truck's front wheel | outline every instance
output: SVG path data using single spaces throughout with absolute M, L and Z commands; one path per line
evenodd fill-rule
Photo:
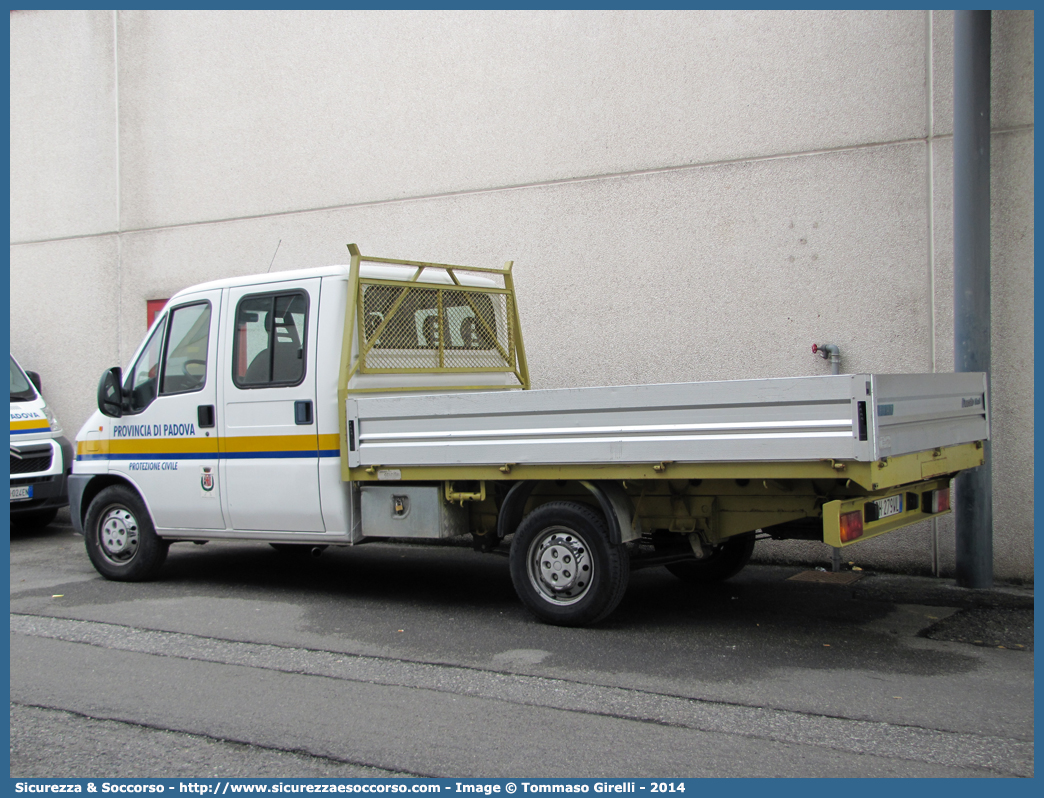
M 85 545 L 92 564 L 107 579 L 119 581 L 144 581 L 154 577 L 165 560 L 170 545 L 155 534 L 153 523 L 143 502 L 133 490 L 123 485 L 113 485 L 101 491 L 90 504 L 85 521 Z
M 626 589 L 629 573 L 628 553 L 625 547 L 611 545 L 604 520 L 590 508 L 574 502 L 553 502 L 539 507 L 527 516 L 516 530 L 510 552 L 510 568 L 513 584 L 522 602 L 540 620 L 557 625 L 578 626 L 593 623 L 609 615 L 619 603 Z

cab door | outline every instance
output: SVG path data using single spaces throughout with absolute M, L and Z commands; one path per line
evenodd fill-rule
M 248 531 L 325 532 L 319 493 L 319 455 L 316 419 L 316 333 L 321 279 L 315 278 L 230 289 L 226 312 L 226 343 L 223 367 L 223 408 L 219 423 L 222 445 L 222 493 L 231 529 Z
M 141 490 L 157 529 L 225 529 L 218 477 L 219 450 L 215 417 L 218 378 L 217 367 L 218 322 L 221 311 L 221 289 L 180 297 L 155 326 L 124 380 L 124 416 L 113 420 L 109 469 L 123 474 Z

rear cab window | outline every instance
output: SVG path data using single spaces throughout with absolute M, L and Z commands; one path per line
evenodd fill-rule
M 233 383 L 239 388 L 248 389 L 298 385 L 303 381 L 306 370 L 308 296 L 303 290 L 275 294 L 253 295 L 242 298 L 237 306 L 232 364 Z

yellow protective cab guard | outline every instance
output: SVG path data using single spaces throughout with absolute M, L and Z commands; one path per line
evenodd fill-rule
M 922 482 L 851 499 L 826 503 L 822 508 L 823 539 L 826 544 L 839 548 L 852 545 L 920 521 L 947 514 L 950 510 L 934 513 L 925 510 L 926 501 L 924 496 L 934 490 L 949 488 L 951 479 L 947 478 Z M 902 512 L 876 520 L 868 520 L 867 506 L 879 500 L 886 500 L 901 496 Z M 841 515 L 859 511 L 862 522 L 862 534 L 853 540 L 843 541 L 841 537 Z

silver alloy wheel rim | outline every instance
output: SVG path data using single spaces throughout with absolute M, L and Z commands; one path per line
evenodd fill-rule
M 528 576 L 532 585 L 541 596 L 550 603 L 565 606 L 578 602 L 589 592 L 594 574 L 594 564 L 590 549 L 585 539 L 573 530 L 563 526 L 553 526 L 544 530 L 535 537 L 529 548 L 527 559 Z
M 124 507 L 113 507 L 108 510 L 103 517 L 99 531 L 99 542 L 101 551 L 106 560 L 115 565 L 125 565 L 134 558 L 139 544 L 139 527 L 135 516 Z

